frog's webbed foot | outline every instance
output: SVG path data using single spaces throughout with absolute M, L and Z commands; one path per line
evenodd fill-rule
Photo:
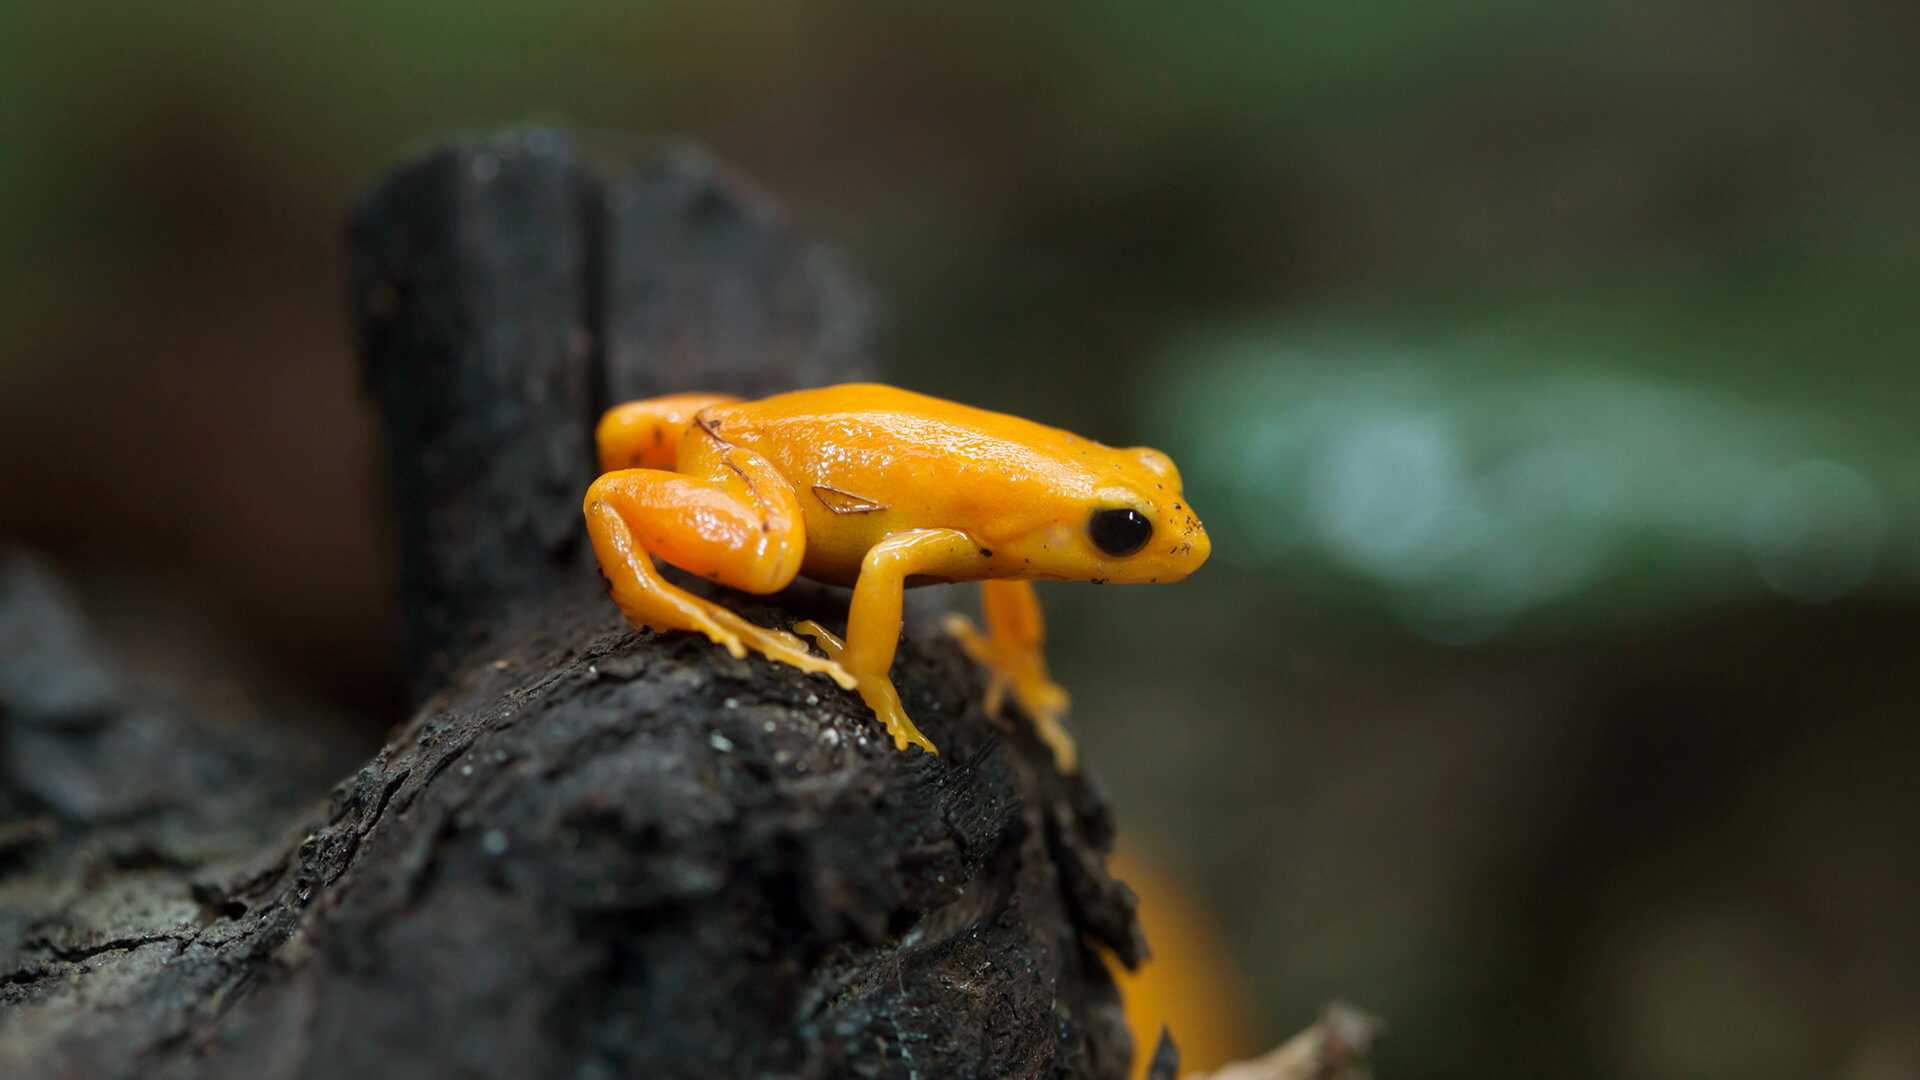
M 845 689 L 855 689 L 858 681 L 832 657 L 824 658 L 814 655 L 803 640 L 792 633 L 760 626 L 715 603 L 710 610 L 710 616 L 737 640 L 775 661 L 784 663 L 808 672 L 826 674 Z
M 930 753 L 938 753 L 934 745 L 917 727 L 907 714 L 890 679 L 885 676 L 862 676 L 841 685 L 859 692 L 864 702 L 870 707 L 892 737 L 897 749 L 904 750 L 909 745 L 916 745 Z M 805 620 L 793 626 L 795 633 L 812 639 L 829 657 L 828 662 L 838 667 L 838 662 L 846 653 L 846 645 L 842 639 L 814 620 Z
M 1009 692 L 1033 722 L 1036 734 L 1051 750 L 1062 773 L 1077 771 L 1077 748 L 1062 722 L 1069 706 L 1069 693 L 1049 676 L 1042 649 L 1044 635 L 1039 608 L 1027 581 L 983 581 L 983 606 L 989 629 L 983 634 L 970 619 L 958 614 L 947 615 L 942 626 L 958 640 L 964 651 L 987 671 L 988 681 L 983 706 L 989 715 L 998 715 Z
M 884 676 L 860 676 L 856 687 L 863 700 L 874 712 L 893 739 L 897 749 L 904 750 L 910 745 L 914 745 L 931 754 L 938 754 L 937 748 L 916 726 L 906 712 L 890 679 Z
M 855 679 L 835 661 L 815 656 L 801 639 L 784 631 L 759 626 L 715 602 L 698 597 L 664 580 L 649 554 L 636 543 L 631 526 L 615 507 L 604 501 L 591 501 L 586 509 L 586 521 L 602 566 L 609 576 L 612 598 L 633 625 L 663 630 L 686 630 L 701 633 L 739 658 L 750 648 L 776 661 L 810 672 L 826 674 L 846 688 L 855 688 Z
M 942 618 L 942 628 L 956 639 L 967 656 L 986 670 L 988 679 L 982 708 L 988 715 L 996 718 L 1000 714 L 1006 694 L 1012 684 L 1012 676 L 1008 669 L 998 661 L 992 640 L 980 631 L 974 622 L 963 614 L 949 613 Z

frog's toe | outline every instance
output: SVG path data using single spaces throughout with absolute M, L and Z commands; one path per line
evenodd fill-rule
M 957 640 L 966 654 L 977 663 L 991 666 L 993 653 L 989 638 L 981 633 L 971 619 L 957 613 L 949 613 L 942 620 L 942 628 Z
M 844 655 L 846 646 L 842 639 L 817 621 L 811 620 L 804 620 L 793 625 L 793 633 L 810 640 L 831 658 L 837 661 Z
M 1013 674 L 1007 681 L 1011 684 L 1012 693 L 1024 711 L 1036 719 L 1056 720 L 1069 711 L 1070 698 L 1064 687 L 1045 676 L 1030 672 Z
M 782 648 L 778 651 L 766 650 L 767 656 L 808 672 L 827 675 L 844 688 L 853 689 L 856 685 L 856 679 L 833 659 L 814 656 L 804 645 L 796 642 L 794 646 Z
M 989 668 L 989 677 L 982 703 L 984 713 L 990 717 L 999 717 L 1002 711 L 1009 683 L 1002 674 Z
M 1061 773 L 1071 774 L 1077 770 L 1077 747 L 1061 720 L 1068 711 L 1070 699 L 1065 689 L 1040 672 L 1027 670 L 1010 674 L 1003 685 L 997 678 L 993 688 L 1005 685 L 1032 722 L 1036 735 L 1051 750 Z
M 735 658 L 744 658 L 747 650 L 741 638 L 704 613 L 699 613 L 694 619 L 696 629 L 715 643 L 724 648 Z
M 826 664 L 830 667 L 832 676 L 843 689 L 853 690 L 858 688 L 858 680 L 839 664 L 845 653 L 845 644 L 840 638 L 820 624 L 812 620 L 805 620 L 793 626 L 795 633 L 811 640 L 827 654 Z M 813 658 L 804 644 L 799 644 L 800 651 L 818 664 L 817 658 Z
M 902 712 L 898 717 L 885 719 L 886 727 L 894 740 L 897 749 L 903 751 L 910 745 L 916 746 L 928 753 L 938 756 L 939 752 L 933 743 Z
M 1057 715 L 1034 714 L 1034 726 L 1036 735 L 1053 753 L 1056 765 L 1061 773 L 1070 775 L 1077 771 L 1077 746 Z
M 894 740 L 897 749 L 904 751 L 909 745 L 914 745 L 931 754 L 938 755 L 936 747 L 917 727 L 908 716 L 891 681 L 883 676 L 861 676 L 858 681 L 858 689 L 862 697 Z
M 853 689 L 857 681 L 831 656 L 825 658 L 814 656 L 802 639 L 788 632 L 766 628 L 750 622 L 731 612 L 724 612 L 719 615 L 746 644 L 774 661 L 784 663 L 810 673 L 826 674 L 845 688 Z
M 773 641 L 777 641 L 784 650 L 803 653 L 808 651 L 808 643 L 800 637 L 787 631 L 773 628 L 763 628 L 763 632 Z

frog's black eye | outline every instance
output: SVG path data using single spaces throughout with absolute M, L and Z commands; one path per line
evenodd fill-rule
M 1093 512 L 1088 525 L 1088 533 L 1095 546 L 1109 556 L 1124 557 L 1139 551 L 1151 537 L 1153 526 L 1146 517 L 1131 509 L 1104 509 Z

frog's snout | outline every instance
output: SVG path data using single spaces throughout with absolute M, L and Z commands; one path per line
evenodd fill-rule
M 1211 540 L 1198 518 L 1183 506 L 1163 517 L 1152 543 L 1123 569 L 1116 567 L 1115 580 L 1154 583 L 1165 583 L 1179 581 L 1200 567 L 1211 554 Z
M 1197 518 L 1193 518 L 1191 536 L 1186 542 L 1189 571 L 1199 568 L 1209 558 L 1211 551 L 1211 542 L 1208 534 Z
M 1198 519 L 1189 512 L 1185 522 L 1180 528 L 1182 534 L 1176 556 L 1179 563 L 1181 576 L 1191 573 L 1205 563 L 1211 552 L 1210 537 Z

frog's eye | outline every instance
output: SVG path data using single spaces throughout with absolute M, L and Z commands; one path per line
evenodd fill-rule
M 1150 539 L 1153 527 L 1146 517 L 1131 509 L 1104 509 L 1093 512 L 1088 525 L 1089 538 L 1103 553 L 1115 557 L 1124 557 L 1139 551 Z

